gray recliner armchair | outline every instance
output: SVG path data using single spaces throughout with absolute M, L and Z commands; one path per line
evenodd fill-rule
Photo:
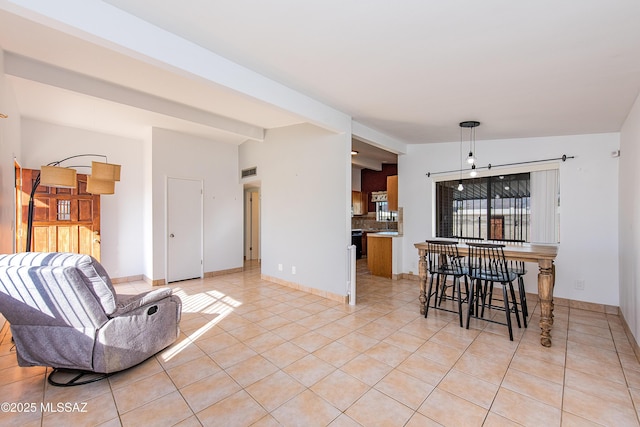
M 77 381 L 81 375 L 87 373 L 108 375 L 136 365 L 173 343 L 178 337 L 181 312 L 181 300 L 168 288 L 157 289 L 135 296 L 117 295 L 109 277 L 102 265 L 91 256 L 66 253 L 45 253 L 29 252 L 10 255 L 0 255 L 0 311 L 10 324 L 19 366 L 46 366 L 55 368 L 48 378 L 53 385 L 76 385 L 92 381 Z M 81 372 L 69 383 L 59 383 L 52 379 L 53 374 L 69 370 Z

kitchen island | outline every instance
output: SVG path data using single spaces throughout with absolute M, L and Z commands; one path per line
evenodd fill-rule
M 393 279 L 397 279 L 400 273 L 401 269 L 399 264 L 402 258 L 402 235 L 395 231 L 384 231 L 375 233 L 367 233 L 367 265 L 372 275 Z

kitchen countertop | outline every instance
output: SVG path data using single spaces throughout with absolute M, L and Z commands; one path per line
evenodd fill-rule
M 368 232 L 367 235 L 369 237 L 388 237 L 386 238 L 393 237 L 401 237 L 403 236 L 396 231 L 376 231 L 374 232 Z
M 352 232 L 357 232 L 366 233 L 367 236 L 386 237 L 400 237 L 404 236 L 396 230 L 373 229 L 352 229 Z

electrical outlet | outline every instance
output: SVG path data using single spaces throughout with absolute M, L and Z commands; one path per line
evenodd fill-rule
M 584 290 L 585 288 L 585 280 L 583 279 L 579 279 L 575 281 L 574 288 L 577 290 Z
M 296 267 L 294 266 L 293 267 L 292 265 L 291 272 L 294 276 L 296 273 Z
M 283 264 L 278 264 L 278 271 L 283 271 Z

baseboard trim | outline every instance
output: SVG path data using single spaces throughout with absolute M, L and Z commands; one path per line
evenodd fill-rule
M 215 271 L 205 272 L 203 278 L 210 278 L 244 271 L 244 267 L 239 267 L 235 268 Z M 140 278 L 135 280 L 143 280 L 152 286 L 166 286 L 167 283 L 165 279 L 159 279 L 153 280 L 145 276 L 140 276 Z M 115 282 L 112 280 L 113 283 L 117 283 Z
M 143 275 L 138 275 L 134 276 L 129 276 L 117 278 L 111 278 L 111 282 L 114 284 L 118 284 L 144 280 L 144 279 Z
M 240 267 L 236 268 L 230 269 L 216 271 L 206 272 L 204 274 L 204 278 L 208 278 L 213 277 L 229 274 L 236 273 L 244 271 L 244 267 Z
M 555 306 L 560 306 L 597 312 L 606 314 L 619 315 L 619 307 L 596 303 L 587 302 L 556 297 L 553 300 Z M 403 279 L 415 281 L 419 281 L 420 277 L 414 274 L 404 273 L 400 276 Z M 534 294 L 527 292 L 528 299 L 537 298 L 537 294 Z M 452 282 L 451 277 L 446 281 Z
M 146 276 L 144 276 L 143 279 L 146 283 L 152 286 L 163 286 L 167 285 L 167 283 L 164 278 L 162 279 L 158 279 L 154 280 Z
M 348 303 L 348 295 L 341 295 L 333 293 L 327 291 L 305 286 L 294 282 L 291 282 L 278 278 L 262 274 L 261 275 L 261 279 L 275 283 L 286 287 L 305 292 L 325 298 L 334 301 L 341 303 Z
M 621 320 L 623 328 L 637 359 L 640 360 L 640 347 L 637 342 L 620 308 L 618 306 L 618 310 L 617 314 Z

